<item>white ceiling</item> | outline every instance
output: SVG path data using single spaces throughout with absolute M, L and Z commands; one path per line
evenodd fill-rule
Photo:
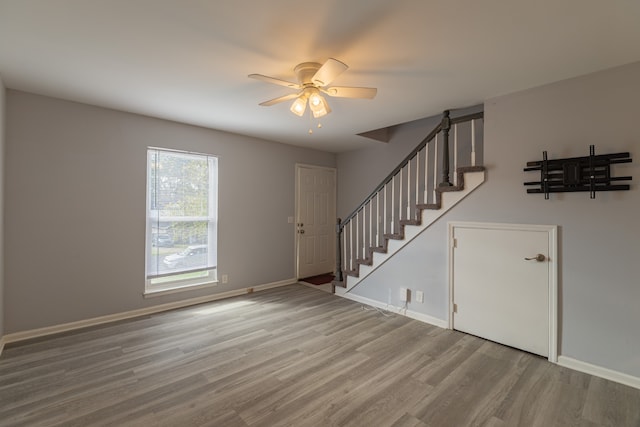
M 496 96 L 640 60 L 640 1 L 636 0 L 466 0 L 187 0 L 0 0 L 0 75 L 6 87 L 298 145 L 338 152 L 378 143 L 356 134 L 440 113 L 444 109 L 468 106 Z M 323 127 L 309 136 L 310 119 L 289 113 L 289 102 L 262 108 L 257 103 L 288 93 L 290 89 L 247 78 L 252 72 L 295 81 L 293 66 L 304 61 L 324 62 L 329 56 L 341 60 L 351 67 L 334 81 L 334 85 L 378 87 L 378 96 L 373 100 L 328 98 L 333 112 L 321 120 Z

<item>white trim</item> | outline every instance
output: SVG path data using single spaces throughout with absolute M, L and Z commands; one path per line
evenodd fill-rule
M 2 338 L 5 344 L 79 329 L 156 313 L 213 301 L 232 297 L 263 290 L 297 283 L 296 279 L 290 279 L 244 288 L 174 302 L 108 315 L 67 323 L 41 328 L 8 334 Z
M 165 295 L 184 292 L 204 289 L 209 288 L 213 288 L 217 286 L 219 282 L 216 280 L 201 283 L 189 284 L 184 284 L 181 286 L 176 286 L 168 287 L 164 289 L 152 290 L 145 290 L 142 294 L 144 298 L 152 298 Z
M 637 377 L 599 366 L 561 355 L 558 358 L 557 364 L 564 367 L 602 378 L 609 380 L 635 388 L 640 390 L 640 377 Z
M 392 306 L 382 302 L 350 293 L 337 294 L 336 295 L 356 302 L 375 307 L 391 312 L 431 325 L 446 329 L 448 325 L 446 320 L 439 319 L 425 314 L 409 310 L 404 307 L 400 307 Z
M 0 355 L 1 357 L 4 347 L 6 341 L 4 336 L 2 337 L 0 337 Z
M 182 155 L 203 156 L 214 157 L 219 158 L 220 156 L 215 154 L 211 154 L 202 152 L 190 151 L 178 149 L 168 148 L 153 146 L 147 146 L 147 150 L 151 149 L 154 150 L 169 152 L 177 155 L 184 154 Z
M 154 147 L 147 147 L 146 180 L 146 192 L 145 259 L 145 290 L 143 295 L 149 295 L 171 289 L 178 289 L 190 285 L 199 285 L 203 283 L 215 282 L 216 275 L 211 276 L 213 271 L 217 268 L 219 214 L 218 210 L 219 188 L 219 157 L 215 155 L 203 154 L 172 149 L 166 149 Z M 169 153 L 173 156 L 202 160 L 206 160 L 208 171 L 208 216 L 169 216 L 163 217 L 157 209 L 153 215 L 151 208 L 151 188 L 157 186 L 158 176 L 151 184 L 150 179 L 153 154 L 159 155 L 163 152 Z M 193 268 L 189 270 L 177 272 L 160 274 L 156 267 L 155 275 L 146 270 L 149 268 L 149 257 L 152 251 L 153 223 L 159 224 L 161 218 L 168 222 L 186 222 L 197 221 L 206 223 L 207 233 L 207 243 L 202 245 L 207 247 L 207 265 L 203 268 Z M 184 280 L 179 278 L 181 274 L 193 272 L 195 270 L 209 271 L 207 276 Z M 152 281 L 161 277 L 171 277 L 175 273 L 175 282 L 169 281 L 162 285 L 153 284 Z M 155 164 L 159 161 L 156 155 Z M 168 284 L 173 283 L 174 287 Z
M 558 363 L 558 348 L 557 344 L 558 338 L 557 328 L 558 304 L 558 288 L 557 284 L 558 276 L 557 226 L 551 225 L 518 224 L 498 223 L 461 222 L 448 222 L 448 274 L 449 278 L 448 297 L 449 304 L 448 317 L 448 328 L 453 330 L 453 283 L 454 279 L 453 274 L 453 251 L 454 247 L 453 242 L 454 230 L 456 227 L 467 228 L 527 231 L 542 231 L 548 233 L 549 243 L 548 252 L 549 266 L 549 312 L 549 349 L 548 360 L 553 363 Z

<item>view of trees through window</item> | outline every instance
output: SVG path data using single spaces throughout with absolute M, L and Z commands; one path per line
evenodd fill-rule
M 148 155 L 147 262 L 147 279 L 181 273 L 181 278 L 188 272 L 200 272 L 214 269 L 216 265 L 217 182 L 217 157 L 156 149 L 149 149 Z

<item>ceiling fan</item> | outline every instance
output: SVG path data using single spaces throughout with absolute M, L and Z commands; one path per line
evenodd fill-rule
M 295 115 L 302 116 L 306 110 L 307 104 L 316 119 L 332 112 L 329 106 L 322 94 L 334 97 L 374 99 L 377 92 L 377 88 L 328 86 L 335 78 L 348 69 L 348 65 L 330 57 L 324 64 L 312 62 L 305 62 L 298 65 L 294 68 L 298 83 L 288 81 L 259 74 L 250 74 L 248 77 L 297 90 L 297 92 L 289 94 L 260 103 L 261 106 L 268 106 L 294 99 L 290 109 Z

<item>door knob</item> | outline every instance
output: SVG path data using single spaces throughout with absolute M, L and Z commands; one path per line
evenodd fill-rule
M 528 260 L 535 260 L 538 262 L 542 262 L 546 260 L 546 256 L 542 254 L 538 254 L 534 257 L 527 257 L 523 259 Z
M 306 232 L 303 230 L 299 230 L 299 232 L 298 230 L 299 234 L 303 234 Z

